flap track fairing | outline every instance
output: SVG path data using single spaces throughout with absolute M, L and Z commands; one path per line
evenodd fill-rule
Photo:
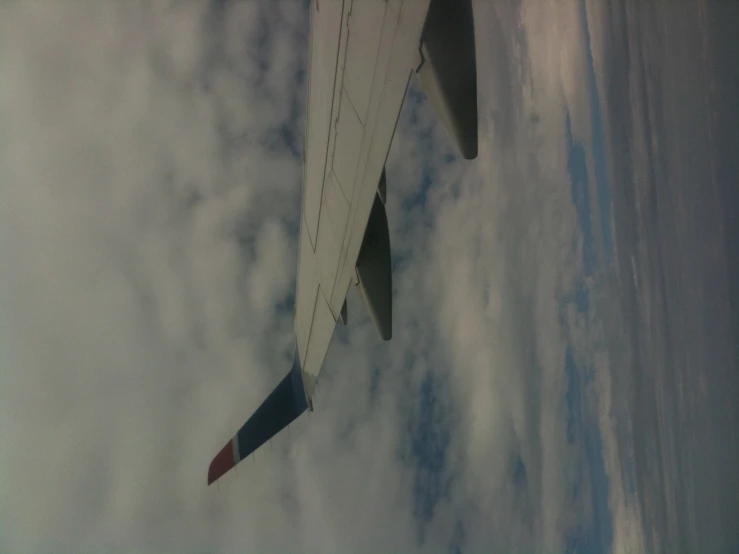
M 392 281 L 389 230 L 386 209 L 379 196 L 376 194 L 357 261 L 356 269 L 360 291 L 370 314 L 383 340 L 390 340 L 392 336 Z
M 461 153 L 466 160 L 477 158 L 478 148 L 477 88 L 476 58 L 474 24 L 471 0 L 431 0 L 421 42 L 422 63 L 418 72 L 423 88 L 449 134 L 454 138 Z

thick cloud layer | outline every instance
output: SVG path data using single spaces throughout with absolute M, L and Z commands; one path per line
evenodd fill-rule
M 567 443 L 564 364 L 566 343 L 559 309 L 578 269 L 575 213 L 567 184 L 563 103 L 576 101 L 577 57 L 570 52 L 580 37 L 565 25 L 571 7 L 557 3 L 530 13 L 518 5 L 477 3 L 482 155 L 475 163 L 461 162 L 414 81 L 388 161 L 389 213 L 395 265 L 395 337 L 382 345 L 357 295 L 349 296 L 349 329 L 338 329 L 327 359 L 315 412 L 223 480 L 218 488 L 204 486 L 208 461 L 287 371 L 292 347 L 292 303 L 297 252 L 307 30 L 305 2 L 126 2 L 96 0 L 92 2 L 17 2 L 0 6 L 2 105 L 2 238 L 4 246 L 9 369 L 3 379 L 2 416 L 6 449 L 2 550 L 15 552 L 129 550 L 144 548 L 175 550 L 407 551 L 448 547 L 453 550 L 560 548 L 569 529 L 577 528 L 586 509 L 569 494 L 576 448 Z M 574 125 L 584 129 L 583 114 L 573 113 Z

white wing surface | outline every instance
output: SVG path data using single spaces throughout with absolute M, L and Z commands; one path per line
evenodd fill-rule
M 392 289 L 389 232 L 385 209 L 386 185 L 384 167 L 411 74 L 418 70 L 428 96 L 466 159 L 477 156 L 477 105 L 474 30 L 470 0 L 313 0 L 310 9 L 310 57 L 297 289 L 294 318 L 296 351 L 292 370 L 212 461 L 208 474 L 209 485 L 312 406 L 313 392 L 337 322 L 346 320 L 346 297 L 351 285 L 357 285 L 382 339 L 389 340 L 392 335 Z

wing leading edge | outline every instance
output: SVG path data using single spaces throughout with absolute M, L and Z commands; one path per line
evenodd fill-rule
M 208 473 L 209 486 L 308 410 L 312 410 L 314 388 L 337 322 L 347 322 L 346 296 L 352 284 L 356 285 L 383 340 L 392 337 L 392 289 L 389 230 L 385 206 L 387 196 L 384 166 L 411 75 L 416 70 L 432 105 L 463 156 L 469 160 L 477 156 L 477 94 L 474 28 L 471 0 L 319 0 L 311 1 L 310 62 L 303 193 L 295 313 L 296 351 L 292 369 L 212 461 Z

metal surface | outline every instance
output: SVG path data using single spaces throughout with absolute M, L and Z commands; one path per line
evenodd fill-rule
M 309 407 L 337 321 L 346 321 L 346 296 L 352 284 L 362 279 L 360 288 L 382 338 L 388 340 L 392 334 L 392 290 L 389 231 L 385 210 L 386 190 L 384 167 L 411 74 L 418 66 L 420 43 L 431 0 L 319 0 L 311 3 L 310 59 L 303 192 L 295 312 L 296 360 L 291 372 L 212 462 L 209 472 L 209 485 Z M 445 44 L 459 40 L 459 27 L 449 31 L 457 34 L 444 42 L 444 28 L 435 23 L 432 35 Z M 454 94 L 446 96 L 444 108 L 459 112 L 461 108 L 448 105 L 458 99 Z M 463 155 L 471 153 L 463 140 Z M 442 90 L 447 90 L 442 76 Z

